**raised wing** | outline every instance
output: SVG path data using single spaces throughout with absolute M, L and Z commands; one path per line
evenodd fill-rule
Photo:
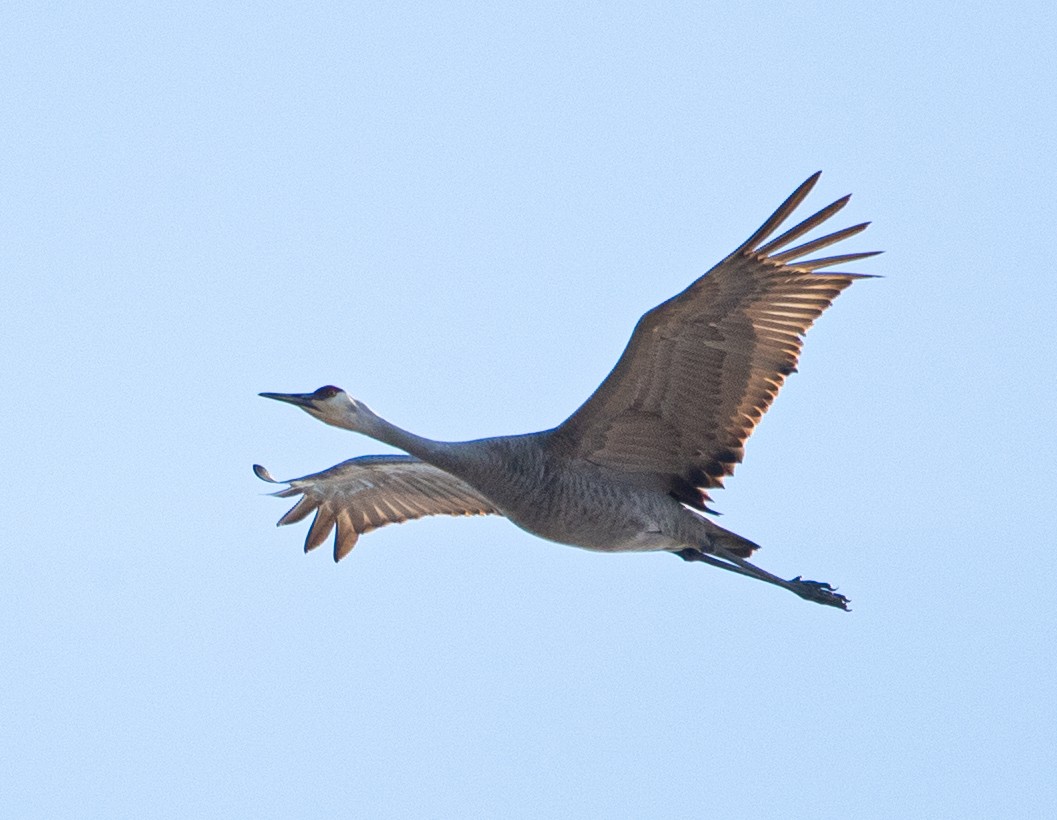
M 593 395 L 550 436 L 556 452 L 620 470 L 633 478 L 659 485 L 685 503 L 707 512 L 708 489 L 718 487 L 744 457 L 743 445 L 789 374 L 795 371 L 804 333 L 842 290 L 862 274 L 813 271 L 872 256 L 875 252 L 796 261 L 864 230 L 869 222 L 853 226 L 787 250 L 781 250 L 836 214 L 851 197 L 838 200 L 771 241 L 766 242 L 807 195 L 819 177 L 818 172 L 803 183 L 743 245 L 682 292 L 643 315 L 619 361 Z
M 350 552 L 361 534 L 383 526 L 431 515 L 475 515 L 500 514 L 498 510 L 465 482 L 431 465 L 409 456 L 379 456 L 353 458 L 321 472 L 282 482 L 276 481 L 261 465 L 254 465 L 253 470 L 260 479 L 272 483 L 287 483 L 289 487 L 273 494 L 279 497 L 302 496 L 295 505 L 276 523 L 281 526 L 301 521 L 314 511 L 315 517 L 305 541 L 305 552 L 320 546 L 335 527 L 334 560 L 338 561 Z

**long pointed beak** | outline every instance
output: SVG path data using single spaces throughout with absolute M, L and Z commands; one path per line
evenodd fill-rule
M 289 394 L 266 392 L 261 392 L 259 396 L 284 402 L 289 403 L 302 408 L 311 408 L 315 406 L 315 402 L 313 394 Z

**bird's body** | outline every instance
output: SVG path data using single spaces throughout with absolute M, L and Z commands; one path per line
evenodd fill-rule
M 454 474 L 460 476 L 517 526 L 544 539 L 597 551 L 634 551 L 667 550 L 701 543 L 712 523 L 686 508 L 671 496 L 645 484 L 636 484 L 628 474 L 582 461 L 576 462 L 554 453 L 551 431 L 541 433 L 468 442 L 460 452 L 471 456 L 447 467 Z
M 345 557 L 361 534 L 380 526 L 428 515 L 500 514 L 540 538 L 599 551 L 667 551 L 782 586 L 809 600 L 845 608 L 848 601 L 827 585 L 798 578 L 786 582 L 745 561 L 758 546 L 704 518 L 709 489 L 719 487 L 742 457 L 744 442 L 797 362 L 803 332 L 858 274 L 813 272 L 817 269 L 874 254 L 854 254 L 800 262 L 793 261 L 863 230 L 863 223 L 786 251 L 775 253 L 836 213 L 848 199 L 839 200 L 767 244 L 763 244 L 807 194 L 818 174 L 800 186 L 750 239 L 691 287 L 643 315 L 618 365 L 583 406 L 558 427 L 543 432 L 462 442 L 435 442 L 396 427 L 338 388 L 326 386 L 310 394 L 261 394 L 299 406 L 329 424 L 358 432 L 406 451 L 410 456 L 371 456 L 352 459 L 320 473 L 293 480 L 277 495 L 302 497 L 279 522 L 284 525 L 317 514 L 306 540 L 306 550 L 319 546 L 336 526 L 335 560 Z M 254 467 L 261 478 L 273 480 L 263 468 Z

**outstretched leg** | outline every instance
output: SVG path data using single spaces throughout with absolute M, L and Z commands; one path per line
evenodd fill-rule
M 834 587 L 826 583 L 806 580 L 799 576 L 790 580 L 780 578 L 762 569 L 722 548 L 716 548 L 714 555 L 693 548 L 676 551 L 675 554 L 687 561 L 698 561 L 785 588 L 806 600 L 843 609 L 849 612 L 849 599 L 835 591 Z

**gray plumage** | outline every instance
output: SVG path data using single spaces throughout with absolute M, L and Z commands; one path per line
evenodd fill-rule
M 298 406 L 328 424 L 352 430 L 406 451 L 411 456 L 369 456 L 351 459 L 322 472 L 291 480 L 275 495 L 301 498 L 278 524 L 290 524 L 316 513 L 305 543 L 306 551 L 319 546 L 336 527 L 334 560 L 347 556 L 361 534 L 381 526 L 430 515 L 501 515 L 541 538 L 599 551 L 669 551 L 688 561 L 700 561 L 784 587 L 809 600 L 846 609 L 848 601 L 828 584 L 800 579 L 783 580 L 746 561 L 758 545 L 706 519 L 708 491 L 720 487 L 743 457 L 745 442 L 789 374 L 795 371 L 804 333 L 836 296 L 862 274 L 815 271 L 872 256 L 875 252 L 802 259 L 866 229 L 865 222 L 786 250 L 782 250 L 841 210 L 850 197 L 842 198 L 768 242 L 817 182 L 817 173 L 802 184 L 746 242 L 687 289 L 643 315 L 617 365 L 590 398 L 559 427 L 538 433 L 459 442 L 435 442 L 396 427 L 338 388 L 327 385 L 310 394 L 260 394 Z M 275 482 L 263 467 L 253 467 L 260 478 Z
M 334 559 L 338 561 L 351 551 L 360 535 L 382 526 L 432 515 L 470 515 L 501 514 L 499 510 L 464 482 L 452 475 L 410 456 L 378 456 L 353 458 L 318 473 L 285 482 L 289 487 L 273 494 L 279 497 L 302 497 L 278 522 L 279 526 L 299 522 L 315 511 L 315 517 L 305 542 L 305 552 L 322 545 L 335 527 Z M 280 484 L 261 465 L 254 465 L 254 471 L 262 480 Z

